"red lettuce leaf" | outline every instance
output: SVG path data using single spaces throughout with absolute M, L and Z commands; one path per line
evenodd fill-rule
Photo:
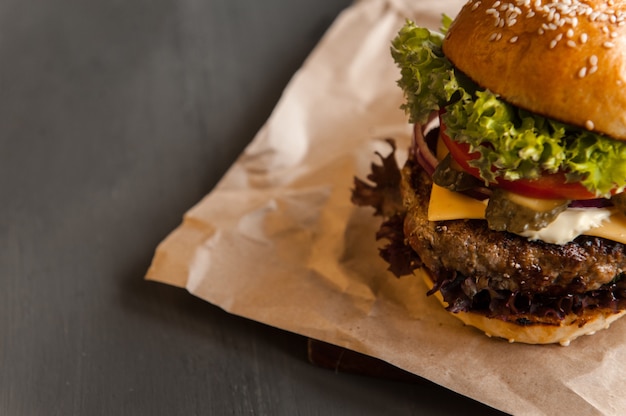
M 352 202 L 359 206 L 371 206 L 375 208 L 375 215 L 389 218 L 399 213 L 403 213 L 404 209 L 400 192 L 400 187 L 401 177 L 399 168 L 395 158 L 396 145 L 392 139 L 386 139 L 392 149 L 391 153 L 385 157 L 376 152 L 381 161 L 380 165 L 373 163 L 371 165 L 371 172 L 367 177 L 371 184 L 356 177 L 354 179 L 354 188 L 352 192 Z
M 388 270 L 398 277 L 412 274 L 415 269 L 421 267 L 422 263 L 418 255 L 413 251 L 411 247 L 405 244 L 403 227 L 405 212 L 400 191 L 401 173 L 395 157 L 396 145 L 392 139 L 386 139 L 392 150 L 386 157 L 376 152 L 382 164 L 371 163 L 371 172 L 367 177 L 369 183 L 358 178 L 354 178 L 354 186 L 351 201 L 358 206 L 370 206 L 375 209 L 374 216 L 383 216 L 384 220 L 376 236 L 376 240 L 386 240 L 387 244 L 379 250 L 381 257 L 390 264 Z

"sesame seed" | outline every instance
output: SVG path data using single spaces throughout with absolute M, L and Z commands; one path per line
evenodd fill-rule
M 543 35 L 549 32 L 555 32 L 547 44 L 550 49 L 556 48 L 562 39 L 567 47 L 574 48 L 587 43 L 590 39 L 590 34 L 577 32 L 581 18 L 591 22 L 597 22 L 601 23 L 598 28 L 606 37 L 598 42 L 605 48 L 612 48 L 618 46 L 612 41 L 619 36 L 614 28 L 626 25 L 626 12 L 612 9 L 615 3 L 622 4 L 622 1 L 607 0 L 596 6 L 586 0 L 496 0 L 484 10 L 486 14 L 493 16 L 495 31 L 489 35 L 489 41 L 497 41 L 507 34 L 507 30 L 517 24 L 522 17 L 539 19 L 537 33 Z M 593 57 L 584 69 L 579 69 L 578 74 L 581 78 L 597 71 L 597 57 Z M 482 4 L 481 0 L 470 0 L 471 10 L 477 10 Z M 519 37 L 512 33 L 508 37 L 509 43 L 516 43 Z
M 597 66 L 598 62 L 598 57 L 595 55 L 591 55 L 588 60 L 590 65 L 593 66 Z
M 588 72 L 588 75 L 594 74 L 598 70 L 598 66 L 593 66 L 589 68 L 587 74 Z
M 594 121 L 588 120 L 585 123 L 585 128 L 590 131 L 594 129 L 595 126 L 593 122 Z
M 577 74 L 579 78 L 584 78 L 587 74 L 587 67 L 582 67 Z

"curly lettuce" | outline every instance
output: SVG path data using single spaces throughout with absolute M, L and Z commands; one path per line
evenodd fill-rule
M 626 143 L 577 127 L 546 118 L 511 105 L 489 90 L 482 89 L 456 70 L 444 55 L 442 49 L 443 35 L 417 26 L 408 20 L 392 42 L 391 55 L 402 73 L 398 84 L 404 92 L 405 102 L 402 106 L 409 116 L 410 122 L 424 123 L 432 111 L 446 110 L 442 117 L 446 127 L 446 133 L 456 142 L 469 144 L 471 152 L 477 152 L 481 156 L 470 163 L 480 171 L 481 178 L 487 183 L 495 182 L 500 177 L 508 180 L 525 179 L 534 179 L 546 173 L 565 172 L 567 182 L 579 182 L 597 196 L 608 197 L 613 190 L 622 191 L 626 186 Z M 443 33 L 450 22 L 444 18 Z
M 425 123 L 431 112 L 439 110 L 445 103 L 450 102 L 452 96 L 459 88 L 452 65 L 444 56 L 441 48 L 443 35 L 417 26 L 409 20 L 392 43 L 391 53 L 401 72 L 401 78 L 397 83 L 405 93 L 406 103 L 401 107 L 410 115 L 410 121 L 414 123 Z

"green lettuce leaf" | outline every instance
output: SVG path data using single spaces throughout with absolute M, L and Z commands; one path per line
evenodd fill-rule
M 431 112 L 446 108 L 443 117 L 447 134 L 456 142 L 469 144 L 471 152 L 478 152 L 481 156 L 470 164 L 479 169 L 482 179 L 488 184 L 500 177 L 510 180 L 536 178 L 545 173 L 565 172 L 568 182 L 580 182 L 589 190 L 599 196 L 608 197 L 613 189 L 623 190 L 626 185 L 626 143 L 589 131 L 540 116 L 509 104 L 490 91 L 481 89 L 462 74 L 455 70 L 442 51 L 442 35 L 417 26 L 409 20 L 392 42 L 392 56 L 401 71 L 401 79 L 397 82 L 404 92 L 406 102 L 402 107 L 409 115 L 410 122 L 424 123 Z M 444 18 L 443 31 L 447 30 L 450 20 Z
M 450 101 L 451 97 L 458 88 L 452 65 L 444 56 L 441 47 L 443 36 L 439 34 L 417 26 L 409 20 L 392 43 L 391 53 L 401 72 L 401 79 L 397 82 L 405 93 L 406 103 L 401 107 L 410 115 L 410 122 L 417 123 L 422 123 L 426 121 L 430 113 L 439 109 L 444 104 Z

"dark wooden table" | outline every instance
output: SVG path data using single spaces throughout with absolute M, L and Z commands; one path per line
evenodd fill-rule
M 4 1 L 0 3 L 0 335 L 0 415 L 258 415 L 493 414 L 497 412 L 424 380 L 400 381 L 331 371 L 307 363 L 305 338 L 227 314 L 179 289 L 142 280 L 157 244 L 179 223 L 184 212 L 209 192 L 268 117 L 284 86 L 340 11 L 351 3 L 347 0 L 110 0 Z

